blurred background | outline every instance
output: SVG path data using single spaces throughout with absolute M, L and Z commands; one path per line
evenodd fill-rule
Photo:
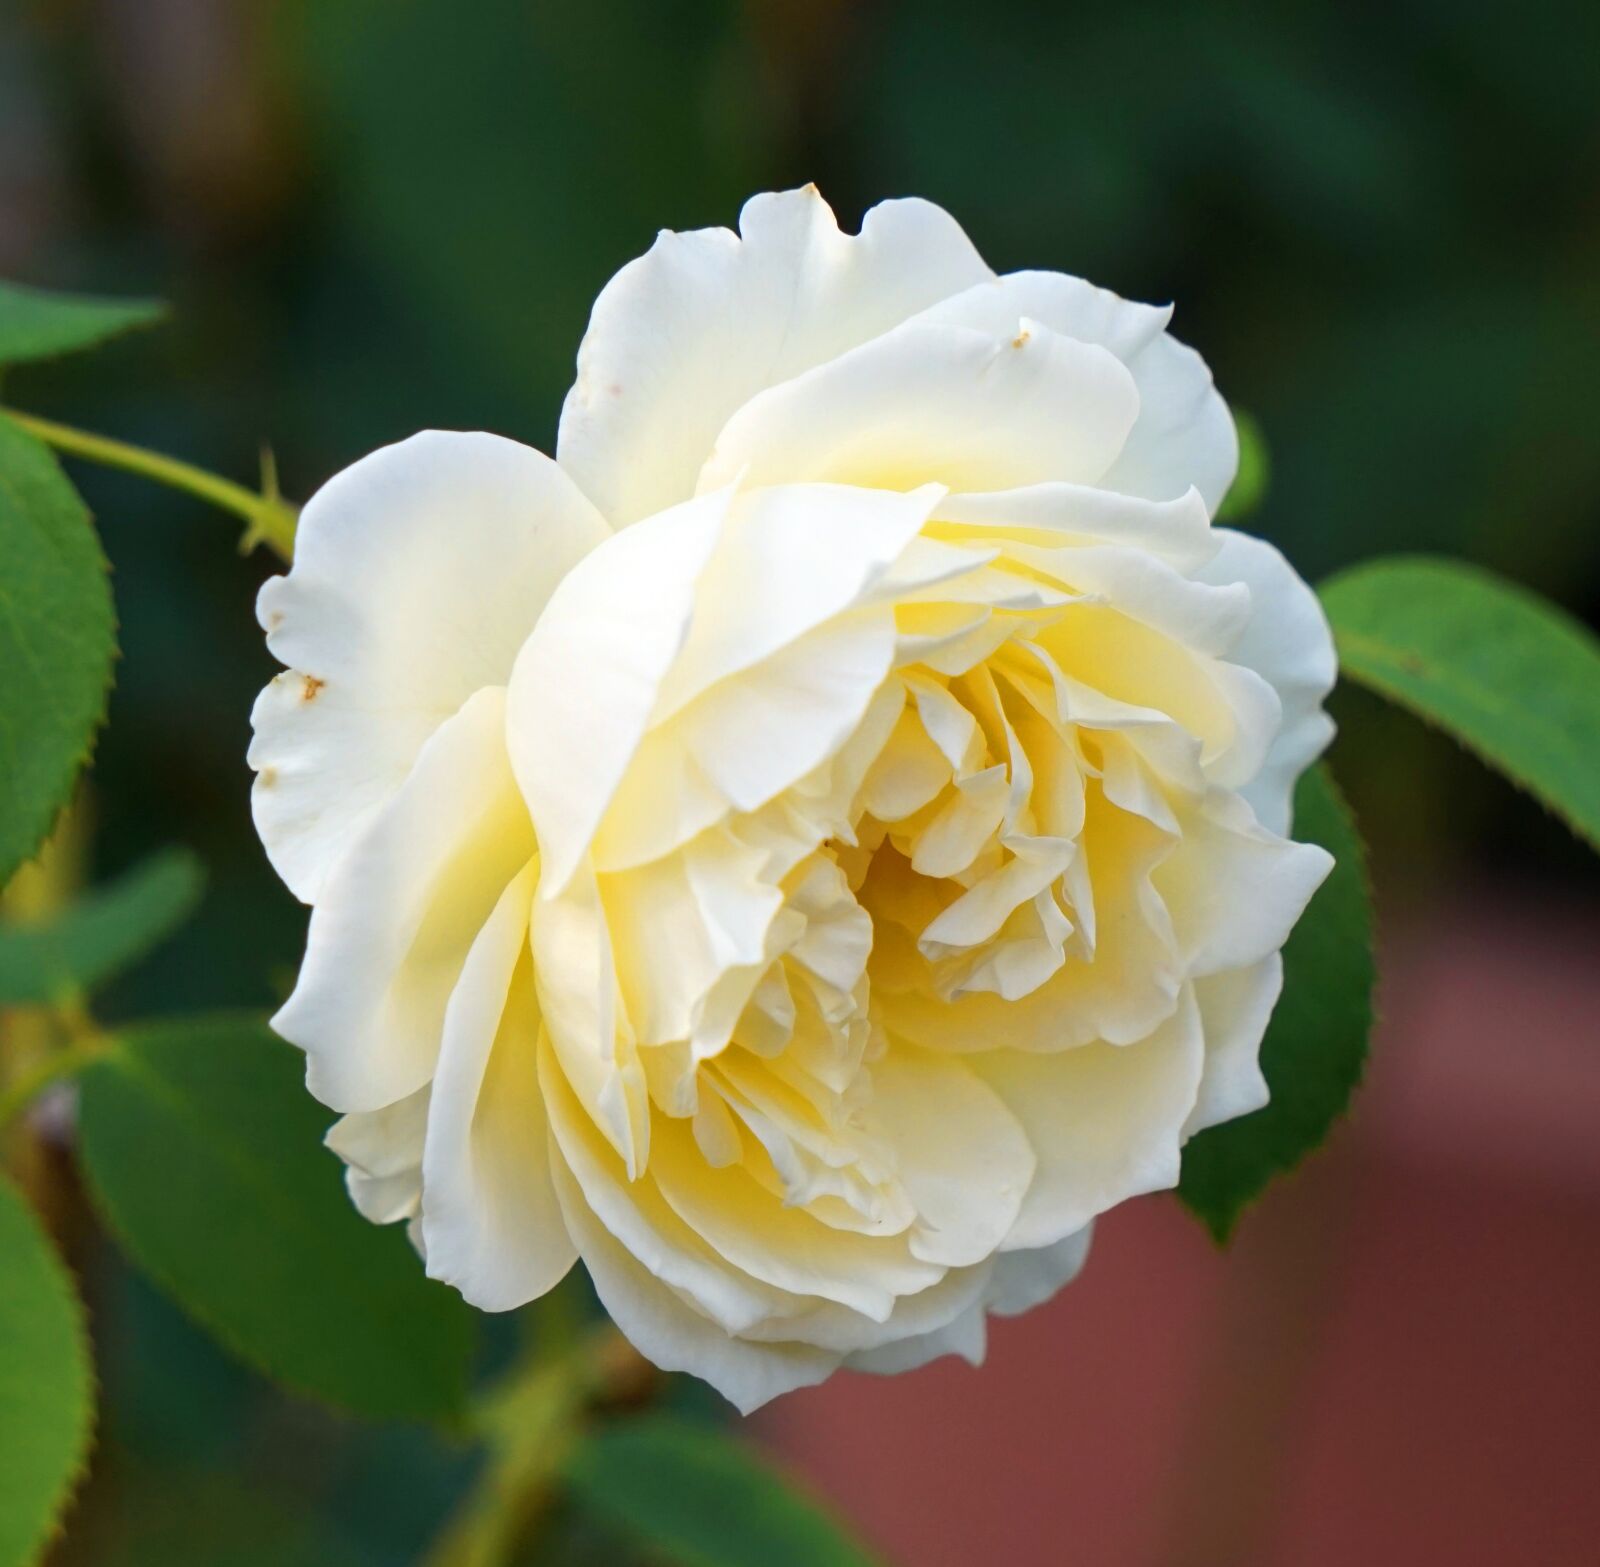
M 371 447 L 427 426 L 491 429 L 548 447 L 592 296 L 659 228 L 731 223 L 749 192 L 816 180 L 849 227 L 882 196 L 919 193 L 949 207 L 996 268 L 1058 268 L 1178 309 L 1176 326 L 1266 434 L 1271 489 L 1253 521 L 1314 579 L 1369 553 L 1426 549 L 1484 561 L 1595 620 L 1600 597 L 1600 14 L 1592 0 L 1349 0 L 1341 7 L 1137 0 L 1089 8 L 1018 0 L 306 0 L 0 0 L 0 275 L 59 288 L 162 295 L 175 305 L 167 328 L 7 379 L 8 401 L 251 479 L 267 441 L 295 498 Z M 1228 1567 L 1600 1561 L 1600 871 L 1538 808 L 1376 701 L 1341 692 L 1335 767 L 1368 826 L 1382 923 L 1383 1020 L 1366 1089 L 1323 1155 L 1261 1204 L 1224 1258 L 1169 1198 L 1144 1199 L 1103 1222 L 1087 1274 L 1048 1308 L 997 1328 L 986 1371 L 945 1363 L 890 1383 L 848 1375 L 779 1403 L 755 1428 L 899 1565 L 1224 1564 Z M 250 699 L 272 671 L 251 614 L 265 562 L 233 554 L 233 523 L 169 492 L 79 469 L 114 564 L 124 655 L 91 786 L 97 876 L 173 840 L 196 847 L 212 872 L 202 918 L 107 999 L 107 1017 L 270 1003 L 288 984 L 303 926 L 252 837 L 244 756 Z M 268 1392 L 84 1238 L 106 1401 L 98 1460 L 60 1563 L 406 1564 L 458 1494 L 468 1461 L 420 1432 L 363 1429 Z M 561 1560 L 613 1565 L 623 1548 L 572 1529 Z

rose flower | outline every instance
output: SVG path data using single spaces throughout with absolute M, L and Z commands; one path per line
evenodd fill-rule
M 1052 272 L 993 275 L 950 216 L 920 200 L 880 204 L 849 237 L 814 189 L 754 198 L 733 232 L 665 233 L 599 295 L 561 421 L 556 460 L 493 435 L 427 433 L 369 456 L 329 482 L 304 511 L 293 569 L 260 594 L 270 649 L 286 666 L 254 710 L 255 819 L 275 866 L 312 912 L 304 968 L 274 1026 L 307 1054 L 309 1090 L 343 1116 L 330 1133 L 361 1211 L 380 1223 L 405 1219 L 429 1271 L 487 1310 L 513 1308 L 550 1289 L 581 1256 L 611 1317 L 651 1360 L 704 1377 L 744 1410 L 844 1365 L 894 1371 L 948 1352 L 981 1358 L 987 1314 L 1025 1310 L 1075 1274 L 1097 1214 L 1177 1180 L 1187 1137 L 1266 1103 L 1257 1050 L 1281 983 L 1279 949 L 1331 861 L 1288 837 L 1294 781 L 1327 743 L 1334 649 L 1316 599 L 1273 547 L 1210 523 L 1238 461 L 1234 424 L 1201 359 L 1166 333 L 1169 314 Z

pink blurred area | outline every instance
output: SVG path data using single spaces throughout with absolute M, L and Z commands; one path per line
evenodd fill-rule
M 756 1429 L 896 1563 L 909 1567 L 1057 1567 L 1064 1563 L 1146 1567 L 1504 1566 L 1591 1567 L 1600 1561 L 1600 944 L 1597 917 L 1465 894 L 1387 943 L 1380 1035 L 1355 1112 L 1318 1159 L 1247 1215 L 1234 1248 L 1221 1254 L 1169 1197 L 1138 1200 L 1101 1223 L 1085 1275 L 1047 1307 L 996 1327 L 982 1371 L 948 1360 L 892 1381 L 849 1374 L 778 1403 Z

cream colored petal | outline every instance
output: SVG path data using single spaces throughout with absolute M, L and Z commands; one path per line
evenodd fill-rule
M 737 497 L 721 539 L 698 582 L 694 617 L 683 646 L 663 682 L 652 722 L 660 724 L 716 683 L 752 669 L 859 603 L 905 554 L 945 493 L 932 484 L 904 494 L 828 484 L 780 485 Z M 969 551 L 957 563 L 962 570 L 983 562 Z
M 910 1340 L 927 1340 L 981 1306 L 995 1263 L 988 1259 L 975 1267 L 951 1269 L 939 1283 L 916 1294 L 899 1298 L 889 1318 L 882 1324 L 830 1302 L 808 1302 L 791 1316 L 775 1317 L 746 1330 L 741 1337 L 761 1342 L 801 1341 L 850 1356 Z
M 505 753 L 505 692 L 488 687 L 476 693 L 426 741 L 408 778 L 336 867 L 311 915 L 306 954 L 295 990 L 273 1020 L 275 1030 L 308 1053 L 307 1084 L 314 1096 L 341 1111 L 374 1111 L 418 1090 L 433 1075 L 447 1004 L 470 947 L 506 886 L 533 854 L 533 835 Z
M 974 1265 L 992 1254 L 1011 1232 L 1034 1178 L 1036 1161 L 1026 1124 L 967 1060 L 903 1048 L 891 1050 L 873 1066 L 873 1107 L 896 1154 L 898 1175 L 917 1209 L 920 1220 L 909 1241 L 914 1256 L 949 1267 Z
M 1110 353 L 1031 324 L 1001 338 L 967 328 L 911 323 L 753 398 L 728 420 L 698 481 L 703 492 L 740 478 L 749 485 L 807 482 L 832 482 L 906 491 L 931 482 L 961 491 L 1002 489 L 1059 480 L 1095 484 L 1114 461 L 1138 415 L 1138 397 L 1130 375 Z
M 1291 842 L 1261 828 L 1244 800 L 1222 791 L 1213 791 L 1199 808 L 1184 813 L 1182 833 L 1171 854 L 1154 872 L 1154 882 L 1166 905 L 1191 978 L 1255 964 L 1279 949 L 1334 862 L 1321 846 Z
M 882 606 L 841 614 L 739 676 L 718 683 L 670 720 L 671 728 L 699 772 L 740 812 L 751 813 L 828 762 L 845 746 L 889 672 L 895 652 L 896 631 L 892 608 Z
M 1188 734 L 1202 741 L 1201 762 L 1208 780 L 1225 787 L 1234 788 L 1256 777 L 1279 729 L 1282 708 L 1273 686 L 1251 669 L 1204 653 L 1106 603 L 1073 603 L 1037 640 L 1069 678 L 1118 702 L 1156 710 L 1169 716 Z
M 323 1143 L 347 1165 L 346 1185 L 356 1209 L 372 1223 L 387 1224 L 414 1217 L 420 1205 L 424 1138 L 431 1087 L 425 1086 L 413 1094 L 380 1110 L 344 1115 L 328 1130 Z
M 558 1163 L 554 1170 L 556 1188 L 568 1224 L 600 1300 L 620 1330 L 643 1355 L 664 1370 L 687 1372 L 707 1382 L 746 1415 L 782 1393 L 823 1381 L 840 1365 L 840 1354 L 799 1342 L 761 1344 L 738 1338 L 685 1302 L 660 1275 L 599 1222 L 570 1171 Z
M 676 1122 L 658 1127 L 652 1154 L 652 1170 L 664 1200 L 714 1253 L 753 1278 L 782 1291 L 834 1301 L 877 1320 L 887 1320 L 898 1296 L 915 1293 L 938 1282 L 945 1270 L 916 1257 L 901 1236 L 877 1237 L 831 1227 L 804 1210 L 785 1206 L 740 1167 L 708 1172 L 687 1128 Z
M 976 1303 L 945 1326 L 929 1333 L 891 1340 L 881 1345 L 852 1353 L 845 1362 L 850 1369 L 881 1375 L 896 1375 L 916 1369 L 946 1355 L 957 1355 L 975 1367 L 981 1365 L 985 1357 L 987 1340 L 986 1323 L 981 1303 Z
M 1194 986 L 1205 1034 L 1206 1057 L 1197 1100 L 1184 1129 L 1185 1136 L 1260 1109 L 1268 1103 L 1270 1095 L 1259 1062 L 1260 1045 L 1283 985 L 1282 954 L 1275 952 L 1253 965 L 1198 979 Z
M 1156 556 L 1181 572 L 1193 573 L 1216 555 L 1218 545 L 1203 498 L 1192 488 L 1172 500 L 1154 501 L 1078 484 L 1048 483 L 1011 490 L 946 496 L 935 513 L 942 524 L 955 525 L 957 536 L 976 544 L 995 546 L 999 532 L 1045 547 L 1105 544 L 1138 550 Z
M 492 435 L 426 432 L 366 457 L 328 482 L 302 510 L 291 572 L 264 584 L 257 607 L 270 650 L 289 669 L 265 688 L 255 706 L 249 762 L 257 774 L 252 800 L 256 824 L 274 866 L 301 900 L 314 902 L 337 862 L 404 779 L 425 739 L 479 687 L 505 685 L 518 650 L 558 581 L 609 532 L 598 514 L 557 464 L 530 448 Z
M 783 893 L 760 878 L 761 857 L 728 834 L 714 829 L 675 853 L 625 873 L 603 877 L 601 884 L 623 1003 L 641 1047 L 688 1039 L 696 1031 L 701 1007 L 730 968 L 753 970 L 751 985 L 768 960 L 766 933 L 783 906 Z
M 1048 1053 L 986 1051 L 963 1059 L 993 1088 L 1023 1128 L 1038 1158 L 1037 1173 L 1004 1246 L 1009 1252 L 1049 1246 L 1084 1228 L 1092 1219 L 1130 1197 L 1176 1185 L 1185 1123 L 1196 1102 L 1204 1061 L 1205 1037 L 1194 996 L 1186 990 L 1176 1013 L 1144 1040 L 1121 1046 L 1094 1044 Z
M 597 1227 L 669 1290 L 693 1304 L 693 1309 L 727 1335 L 784 1310 L 784 1296 L 746 1273 L 708 1243 L 664 1202 L 653 1178 L 631 1178 L 569 1086 L 559 1060 L 546 1039 L 540 1048 L 539 1078 L 555 1143 L 557 1188 L 573 1239 L 593 1272 L 591 1242 Z M 572 1193 L 581 1195 L 582 1215 L 575 1219 Z M 726 1172 L 714 1170 L 707 1179 L 720 1180 Z
M 1092 957 L 1076 956 L 1047 981 L 1019 999 L 1006 1000 L 990 992 L 969 992 L 941 1001 L 934 992 L 934 976 L 913 948 L 906 972 L 885 977 L 876 951 L 873 962 L 875 1012 L 892 1035 L 924 1048 L 966 1054 L 1002 1049 L 1051 1052 L 1100 1039 L 1127 1046 L 1142 1040 L 1175 1010 L 1185 972 L 1168 913 L 1150 882 L 1151 872 L 1172 849 L 1169 835 L 1135 815 L 1097 806 L 1087 820 L 1081 848 L 1093 881 L 1097 937 Z M 889 933 L 880 923 L 878 935 L 880 947 Z
M 1316 594 L 1271 544 L 1230 530 L 1218 528 L 1219 554 L 1196 575 L 1204 582 L 1246 585 L 1250 594 L 1250 614 L 1246 626 L 1227 654 L 1230 661 L 1251 669 L 1270 683 L 1281 701 L 1282 723 L 1256 775 L 1240 791 L 1269 831 L 1286 834 L 1290 831 L 1294 786 L 1300 774 L 1328 747 L 1335 728 L 1322 706 L 1337 677 L 1337 657 L 1330 627 Z
M 1213 513 L 1232 481 L 1238 462 L 1237 436 L 1230 415 L 1202 358 L 1164 331 L 1171 309 L 1132 303 L 1074 277 L 1038 271 L 1012 274 L 977 286 L 932 308 L 921 319 L 957 322 L 1007 333 L 1019 318 L 1030 317 L 1067 336 L 1106 347 L 1127 366 L 1138 388 L 1141 413 L 1122 453 L 1103 481 L 1107 488 L 1150 499 L 1171 499 L 1195 485 Z
M 578 375 L 562 413 L 558 450 L 561 463 L 619 528 L 688 498 L 721 427 L 751 397 L 888 330 L 934 302 L 992 275 L 952 217 L 920 199 L 885 202 L 867 212 L 859 237 L 840 233 L 831 210 L 814 188 L 753 197 L 740 216 L 741 236 L 724 229 L 661 234 L 650 251 L 622 269 L 600 293 L 578 356 Z
M 550 1045 L 560 1063 L 563 1077 L 591 1122 L 621 1160 L 630 1179 L 642 1173 L 648 1164 L 651 1123 L 648 1083 L 630 1022 L 621 1007 L 615 958 L 597 878 L 586 873 L 573 881 L 559 897 L 539 903 L 531 940 L 540 1003 Z
M 538 869 L 533 861 L 509 884 L 470 950 L 446 1011 L 440 1055 L 434 1079 L 423 1168 L 422 1232 L 429 1276 L 454 1285 L 470 1303 L 488 1312 L 513 1309 L 545 1293 L 565 1276 L 576 1256 L 551 1181 L 548 1122 L 537 1077 L 537 1050 L 540 1022 L 526 933 Z
M 1087 1259 L 1092 1233 L 1090 1225 L 1052 1245 L 1037 1249 L 1011 1251 L 1000 1254 L 996 1259 L 985 1302 L 988 1312 L 998 1316 L 1012 1316 L 1021 1314 L 1050 1298 L 1077 1275 Z
M 508 693 L 507 736 L 513 766 L 535 824 L 542 856 L 541 899 L 558 896 L 575 872 L 646 731 L 664 678 L 689 632 L 698 580 L 727 520 L 732 494 L 709 495 L 659 514 L 607 540 L 563 579 L 516 659 Z

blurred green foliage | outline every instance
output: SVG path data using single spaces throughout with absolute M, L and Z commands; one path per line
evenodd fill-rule
M 115 343 L 89 361 L 23 365 L 3 391 L 37 410 L 250 478 L 266 439 L 297 498 L 368 448 L 425 426 L 494 429 L 548 446 L 592 295 L 659 227 L 731 222 L 750 191 L 816 180 L 848 224 L 881 196 L 917 192 L 949 206 L 995 266 L 1076 270 L 1135 297 L 1178 301 L 1177 331 L 1206 354 L 1228 396 L 1254 413 L 1271 451 L 1272 490 L 1248 525 L 1274 538 L 1312 578 L 1379 551 L 1438 549 L 1503 569 L 1582 615 L 1600 602 L 1600 359 L 1599 10 L 1586 0 L 1527 0 L 1516 7 L 1407 0 L 1328 7 L 1146 0 L 1089 8 L 1020 0 L 299 0 L 296 4 L 28 0 L 0 11 L 0 273 L 59 288 L 160 295 L 175 306 L 170 328 Z M 303 926 L 251 834 L 244 758 L 251 698 L 273 671 L 250 613 L 264 561 L 230 556 L 228 523 L 168 491 L 78 469 L 114 567 L 123 654 L 92 778 L 97 881 L 172 841 L 192 845 L 209 867 L 206 915 L 104 995 L 106 1018 L 270 1003 L 287 987 Z M 405 1563 L 461 1487 L 465 1459 L 419 1431 L 362 1429 L 282 1398 L 217 1354 L 108 1255 L 85 1257 L 103 1352 L 103 1456 L 75 1521 L 71 1562 Z M 1461 768 L 1450 746 L 1354 693 L 1337 765 L 1376 841 L 1381 874 L 1434 872 L 1454 861 L 1593 877 L 1559 831 L 1505 786 Z M 626 1561 L 573 1520 L 570 1560 Z

